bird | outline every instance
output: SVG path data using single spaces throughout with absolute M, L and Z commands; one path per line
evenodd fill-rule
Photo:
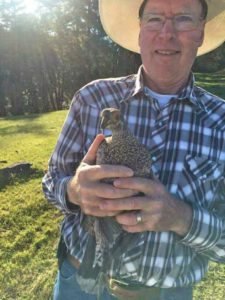
M 100 117 L 101 119 L 101 129 L 109 129 L 112 133 L 112 135 L 105 138 L 98 149 L 97 153 L 96 164 L 104 164 L 123 165 L 128 167 L 132 169 L 136 177 L 152 178 L 151 163 L 152 163 L 149 149 L 145 145 L 141 144 L 133 134 L 129 130 L 119 109 L 113 108 L 106 108 L 102 110 Z M 113 182 L 113 178 L 112 180 L 103 180 L 109 182 Z
M 102 110 L 100 114 L 100 126 L 101 130 L 107 129 L 111 131 L 111 136 L 107 136 L 100 145 L 97 151 L 96 160 L 97 165 L 107 164 L 110 165 L 121 165 L 126 166 L 132 169 L 135 177 L 153 178 L 151 167 L 152 162 L 150 150 L 145 145 L 141 144 L 129 129 L 120 110 L 116 108 L 109 107 Z M 87 272 L 91 274 L 90 268 L 94 270 L 93 274 L 98 277 L 98 275 L 102 278 L 99 274 L 105 273 L 110 264 L 111 260 L 115 257 L 122 254 L 125 248 L 134 244 L 137 239 L 137 234 L 125 232 L 120 224 L 116 221 L 114 217 L 96 217 L 88 215 L 85 215 L 83 224 L 90 235 L 89 243 L 82 263 L 79 272 L 81 274 L 80 281 L 85 285 L 86 293 L 91 291 L 86 289 L 88 288 L 87 282 L 83 282 L 82 278 Z M 114 178 L 107 178 L 100 181 L 109 184 L 113 184 Z M 90 253 L 90 248 L 92 252 L 95 248 L 94 255 Z

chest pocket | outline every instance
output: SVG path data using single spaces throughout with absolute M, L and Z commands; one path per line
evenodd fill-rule
M 178 183 L 178 195 L 183 199 L 189 202 L 195 203 L 207 208 L 212 208 L 214 203 L 217 190 L 218 184 L 223 177 L 224 179 L 224 164 L 216 161 L 211 160 L 206 156 L 195 156 L 187 155 L 184 163 L 184 167 Z
M 187 154 L 186 159 L 186 166 L 194 176 L 196 179 L 201 180 L 207 181 L 208 180 L 215 180 L 219 178 L 223 173 L 223 168 L 224 168 L 223 164 L 218 163 L 203 156 L 199 157 L 193 157 Z

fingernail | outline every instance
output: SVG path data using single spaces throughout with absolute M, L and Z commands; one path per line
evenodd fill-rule
M 133 170 L 129 169 L 127 173 L 128 176 L 133 176 L 134 174 Z

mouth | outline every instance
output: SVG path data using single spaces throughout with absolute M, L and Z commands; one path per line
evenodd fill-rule
M 180 53 L 180 51 L 172 50 L 156 50 L 155 52 L 160 55 L 165 56 L 172 56 L 176 55 Z

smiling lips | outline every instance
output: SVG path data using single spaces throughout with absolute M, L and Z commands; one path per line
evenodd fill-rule
M 178 54 L 179 52 L 180 54 L 180 51 L 170 50 L 157 50 L 155 51 L 157 54 L 169 56 Z

